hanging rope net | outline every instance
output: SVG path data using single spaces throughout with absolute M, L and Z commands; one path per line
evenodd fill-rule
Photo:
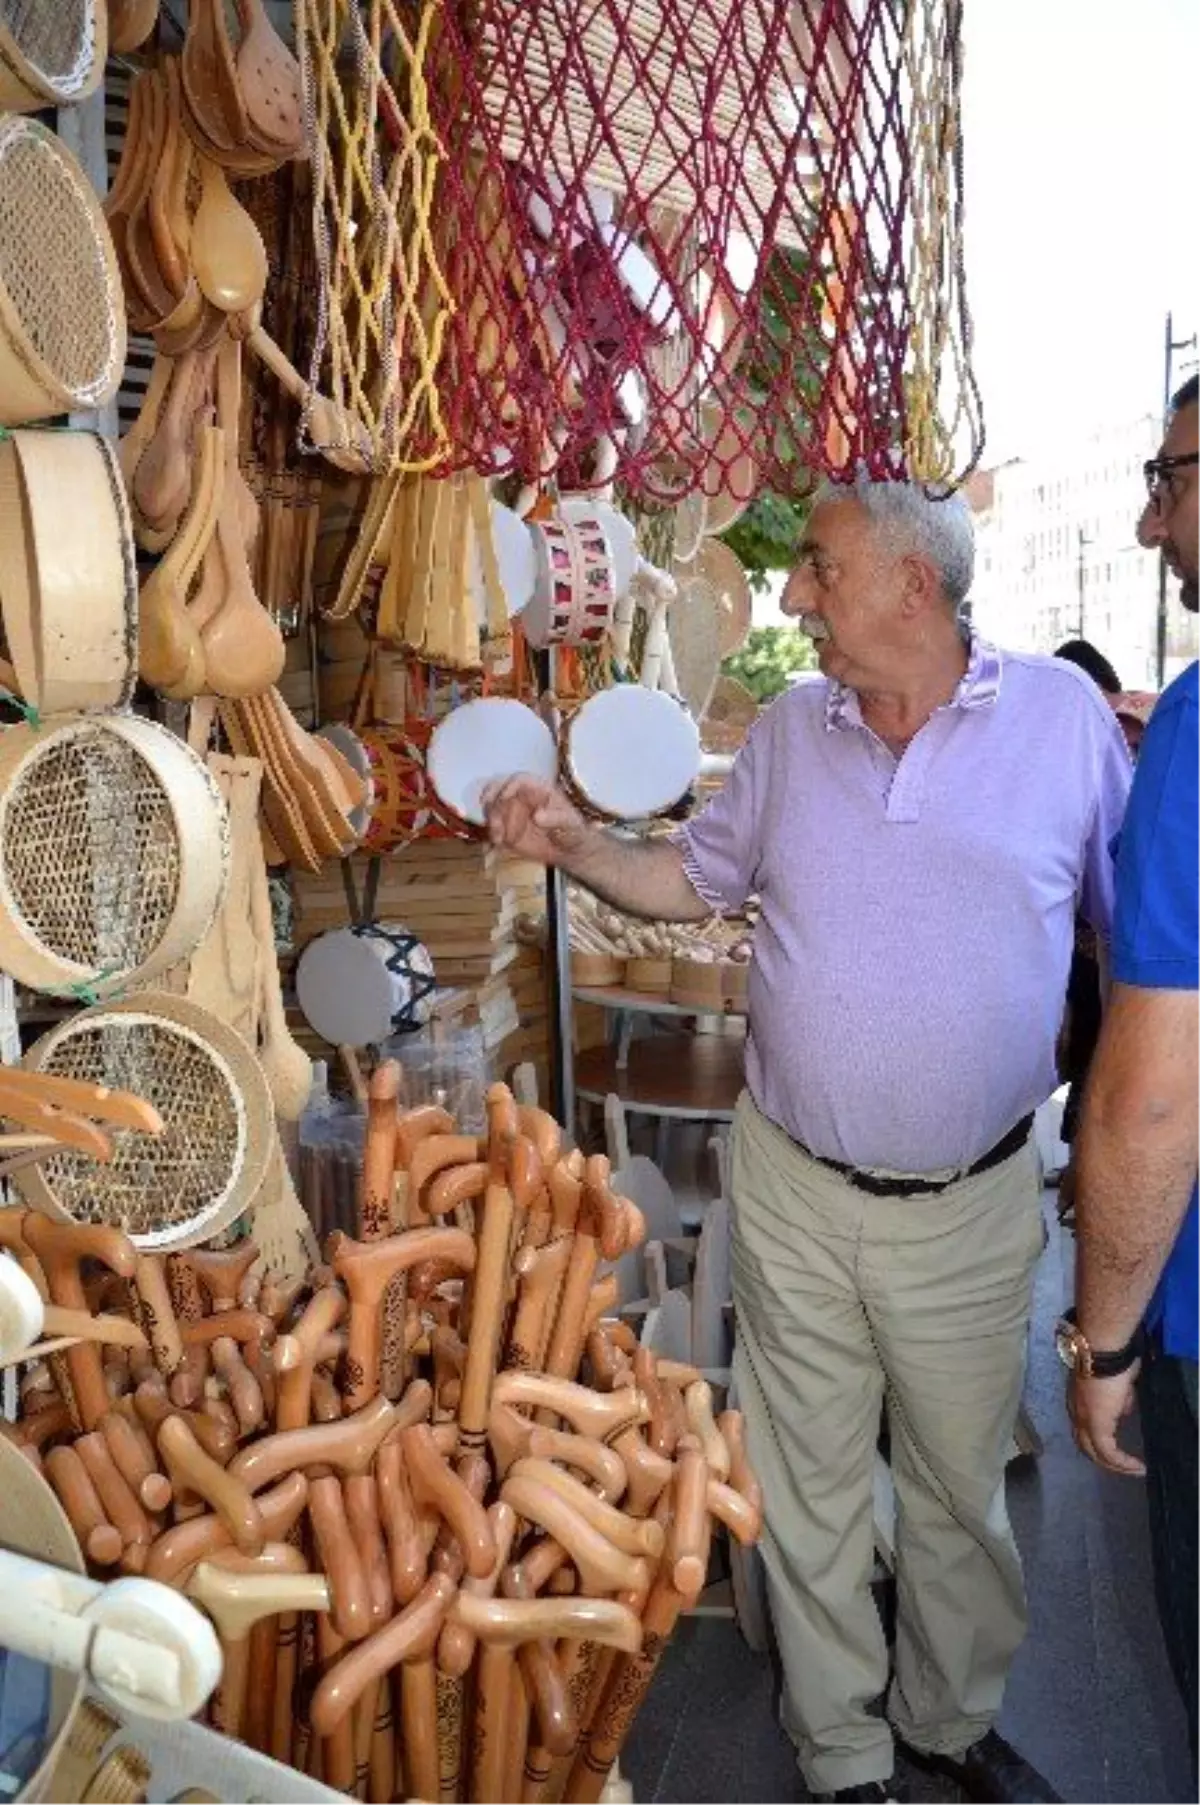
M 817 476 L 844 477 L 855 468 L 942 484 L 962 479 L 983 449 L 961 263 L 960 0 L 383 0 L 297 0 L 298 39 L 308 110 L 320 283 L 311 381 L 363 424 L 376 471 L 508 473 L 578 485 L 620 479 L 646 501 L 674 502 L 713 480 L 796 495 Z

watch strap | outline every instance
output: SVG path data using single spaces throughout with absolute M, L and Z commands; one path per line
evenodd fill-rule
M 1129 1343 L 1122 1349 L 1115 1351 L 1098 1351 L 1087 1343 L 1092 1377 L 1103 1378 L 1115 1377 L 1127 1371 L 1142 1355 L 1145 1345 L 1145 1330 L 1139 1325 Z M 1064 1320 L 1078 1329 L 1077 1311 L 1073 1307 L 1064 1313 Z

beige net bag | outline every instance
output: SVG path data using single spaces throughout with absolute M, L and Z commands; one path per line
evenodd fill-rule
M 114 1156 L 106 1165 L 66 1151 L 14 1176 L 27 1203 L 56 1219 L 119 1226 L 144 1250 L 165 1251 L 193 1245 L 222 1231 L 249 1207 L 262 1182 L 272 1147 L 274 1127 L 270 1095 L 263 1071 L 245 1041 L 210 1012 L 182 997 L 150 992 L 120 1003 L 86 1009 L 38 1041 L 26 1057 L 25 1066 L 43 1073 L 129 1091 L 151 1102 L 163 1118 L 164 1133 L 153 1137 L 122 1129 L 112 1132 Z

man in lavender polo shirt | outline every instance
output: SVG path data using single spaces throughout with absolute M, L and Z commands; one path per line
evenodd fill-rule
M 973 576 L 973 531 L 962 499 L 929 500 L 917 486 L 861 481 L 819 496 L 784 602 L 817 644 L 822 677 L 801 683 L 760 717 L 718 798 L 670 840 L 636 841 L 584 823 L 563 794 L 523 776 L 497 786 L 486 800 L 493 841 L 566 870 L 616 905 L 647 916 L 693 921 L 761 899 L 751 981 L 747 1085 L 733 1130 L 735 1377 L 767 1503 L 764 1552 L 785 1679 L 785 1716 L 808 1788 L 826 1798 L 887 1799 L 894 1731 L 914 1757 L 952 1775 L 971 1799 L 1053 1800 L 1050 1786 L 991 1728 L 1026 1620 L 1021 1572 L 1004 1505 L 1004 1469 L 1021 1390 L 1034 1268 L 1044 1240 L 1030 1115 L 1056 1084 L 1054 1059 L 1077 910 L 1107 936 L 1113 892 L 1109 843 L 1121 824 L 1131 769 L 1118 724 L 1094 685 L 1068 663 L 1000 652 L 962 632 L 958 615 Z M 873 1454 L 886 1404 L 896 1498 L 897 1644 L 886 1718 L 873 1708 L 888 1686 L 887 1650 L 871 1595 Z

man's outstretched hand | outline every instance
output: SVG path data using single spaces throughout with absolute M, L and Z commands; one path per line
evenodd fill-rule
M 566 864 L 583 851 L 593 831 L 562 790 L 535 777 L 519 775 L 485 786 L 481 798 L 491 844 L 511 853 L 547 865 Z

